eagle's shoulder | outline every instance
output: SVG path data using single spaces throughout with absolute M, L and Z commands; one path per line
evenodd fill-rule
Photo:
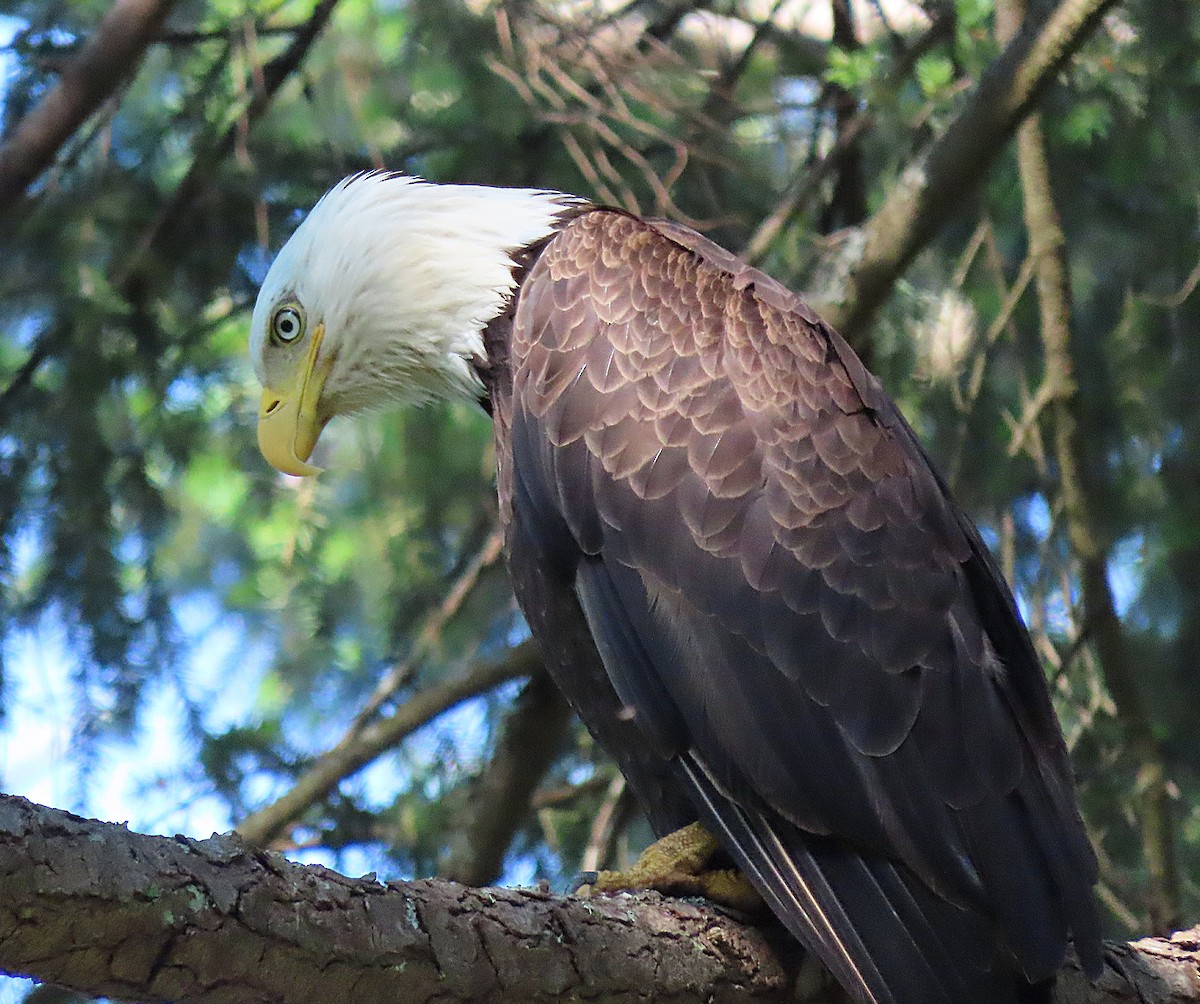
M 843 453 L 849 448 L 869 481 L 908 471 L 917 460 L 915 444 L 893 404 L 844 340 L 793 292 L 696 232 L 672 222 L 640 219 L 618 210 L 597 209 L 577 216 L 549 245 L 526 282 L 514 335 L 514 360 L 531 371 L 530 404 L 538 418 L 561 417 L 547 426 L 552 439 L 564 444 L 591 428 L 607 428 L 625 418 L 663 422 L 672 414 L 684 419 L 696 437 L 722 435 L 726 449 L 741 441 L 747 453 L 765 453 L 766 468 L 795 466 L 794 444 L 815 440 Z

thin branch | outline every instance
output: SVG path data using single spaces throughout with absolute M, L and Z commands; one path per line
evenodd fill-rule
M 229 41 L 231 28 L 210 30 L 178 30 L 163 32 L 153 41 L 170 46 L 188 46 L 211 41 Z M 255 25 L 255 34 L 261 37 L 293 35 L 305 26 L 301 25 Z
M 533 809 L 558 808 L 571 804 L 580 799 L 608 790 L 614 779 L 606 773 L 598 773 L 577 784 L 568 784 L 538 791 L 531 797 L 530 804 Z
M 759 225 L 743 250 L 743 256 L 750 265 L 760 263 L 785 227 L 802 212 L 808 202 L 819 190 L 823 182 L 875 122 L 868 112 L 859 112 L 840 129 L 836 141 L 820 159 L 803 173 L 782 197 L 771 212 Z
M 1143 295 L 1139 299 L 1144 303 L 1155 306 L 1177 309 L 1200 287 L 1200 260 L 1198 262 L 1177 292 L 1164 296 Z
M 565 746 L 572 709 L 546 672 L 531 677 L 506 720 L 503 735 L 484 772 L 472 783 L 466 819 L 458 821 L 446 860 L 439 869 L 440 876 L 470 885 L 482 885 L 498 880 L 508 847 L 529 817 L 532 795 Z
M 339 783 L 439 715 L 462 702 L 511 680 L 529 676 L 540 670 L 541 662 L 532 642 L 525 642 L 499 661 L 480 664 L 471 671 L 420 691 L 390 715 L 379 718 L 365 728 L 350 731 L 332 748 L 318 757 L 285 795 L 248 817 L 236 829 L 249 842 L 265 846 L 281 834 L 311 806 L 327 796 Z
M 868 328 L 904 270 L 962 204 L 962 197 L 982 180 L 994 159 L 1020 122 L 1029 114 L 1055 75 L 1086 39 L 1114 0 L 1062 0 L 1043 23 L 1028 23 L 985 72 L 969 101 L 943 134 L 903 172 L 882 205 L 864 225 L 862 249 L 847 278 L 841 301 L 824 307 L 825 318 L 854 344 L 862 345 Z
M 743 255 L 750 264 L 759 264 L 785 227 L 801 213 L 827 176 L 860 141 L 874 124 L 874 117 L 863 110 L 840 124 L 834 144 L 815 164 L 807 163 L 785 191 L 774 209 L 760 224 L 746 245 Z M 908 78 L 920 57 L 951 32 L 954 24 L 952 15 L 938 14 L 916 42 L 909 46 L 889 73 L 883 89 L 898 89 Z
M 266 110 L 287 77 L 294 72 L 329 19 L 339 0 L 320 0 L 307 22 L 291 30 L 292 41 L 282 53 L 261 69 L 262 85 L 242 112 L 215 142 L 208 144 L 202 142 L 189 170 L 131 250 L 109 269 L 112 284 L 126 296 L 132 295 L 136 276 L 165 232 L 205 190 L 218 163 L 233 149 L 239 135 L 247 131 Z M 44 334 L 30 357 L 11 383 L 0 392 L 0 407 L 6 407 L 32 378 L 40 367 L 51 355 L 49 337 Z M 6 145 L 0 148 L 0 181 L 4 178 Z M 6 210 L 4 195 L 0 189 L 0 218 Z M 162 0 L 166 4 L 175 0 Z
M 713 129 L 703 103 L 641 81 L 648 76 L 660 81 L 663 66 L 691 68 L 682 55 L 673 52 L 660 35 L 673 31 L 678 16 L 706 6 L 710 0 L 683 0 L 642 32 L 620 31 L 610 16 L 588 13 L 576 19 L 560 17 L 543 9 L 533 12 L 500 6 L 494 15 L 501 56 L 487 60 L 492 71 L 509 83 L 542 122 L 551 127 L 580 171 L 603 201 L 638 212 L 638 198 L 614 162 L 626 161 L 652 192 L 655 210 L 703 230 L 708 223 L 688 217 L 674 202 L 671 190 L 692 159 L 709 159 L 712 143 L 692 143 L 679 139 L 684 130 Z M 659 166 L 664 152 L 670 161 Z M 600 41 L 599 25 L 607 26 Z
M 12 134 L 0 147 L 0 218 L 8 212 L 26 189 L 52 162 L 58 150 L 93 112 L 100 107 L 126 78 L 136 71 L 146 48 L 154 39 L 175 0 L 117 0 L 77 54 L 66 64 L 53 87 L 17 125 Z
M 1056 399 L 1058 392 L 1051 381 L 1043 381 L 1036 392 L 1025 401 L 1020 419 L 1005 415 L 1005 419 L 1010 428 L 1010 441 L 1006 452 L 1010 458 L 1015 457 L 1025 448 L 1026 439 L 1035 432 L 1046 408 Z
M 593 872 L 609 866 L 614 839 L 618 831 L 618 824 L 624 814 L 620 810 L 622 803 L 626 801 L 628 788 L 624 776 L 617 773 L 609 785 L 604 799 L 592 822 L 586 847 L 580 861 L 580 873 Z
M 202 144 L 186 173 L 119 269 L 115 271 L 114 285 L 126 291 L 138 272 L 168 228 L 179 221 L 186 207 L 196 200 L 211 182 L 215 167 L 233 150 L 240 132 L 249 129 L 266 110 L 281 86 L 298 67 L 329 20 L 339 0 L 319 0 L 307 22 L 295 30 L 291 42 L 283 51 L 262 68 L 261 88 L 256 89 L 241 115 L 237 116 L 216 141 L 209 144 Z
M 1033 278 L 1034 264 L 1032 257 L 1026 257 L 1012 286 L 1005 287 L 1003 270 L 998 264 L 994 271 L 997 289 L 1002 300 L 998 313 L 981 337 L 976 337 L 969 360 L 968 377 L 964 393 L 955 385 L 955 401 L 959 414 L 959 421 L 956 428 L 946 476 L 952 488 L 957 487 L 967 449 L 971 420 L 984 386 L 984 380 L 994 349 L 1000 338 L 1011 325 L 1013 315 Z M 990 250 L 994 236 L 989 225 L 984 232 L 984 243 Z
M 502 551 L 503 532 L 497 527 L 491 531 L 479 550 L 466 565 L 439 605 L 429 612 L 417 633 L 409 654 L 389 670 L 379 682 L 374 691 L 356 715 L 350 729 L 351 733 L 362 730 L 384 704 L 391 700 L 397 691 L 409 682 L 421 661 L 433 654 L 446 624 L 455 616 L 477 583 L 482 572 L 497 561 Z
M 0 424 L 7 425 L 11 406 L 18 397 L 31 383 L 37 371 L 45 360 L 51 356 L 56 347 L 54 338 L 51 330 L 46 330 L 38 337 L 27 358 L 0 392 Z
M 700 115 L 705 118 L 716 117 L 721 103 L 731 103 L 739 82 L 749 67 L 753 56 L 769 36 L 775 21 L 787 0 L 775 0 L 764 18 L 752 24 L 753 30 L 752 36 L 737 57 L 726 65 L 714 79 L 709 87 L 707 96 L 701 106 Z

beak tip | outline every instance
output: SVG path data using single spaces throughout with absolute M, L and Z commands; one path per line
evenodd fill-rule
M 277 423 L 270 421 L 260 421 L 258 428 L 258 444 L 261 455 L 274 468 L 281 473 L 297 477 L 314 476 L 321 473 L 323 469 L 306 462 L 313 449 L 297 451 L 295 430 L 291 423 Z M 315 447 L 315 436 L 311 444 Z
M 281 473 L 290 476 L 299 478 L 314 477 L 320 475 L 324 469 L 301 461 L 297 460 L 286 468 L 280 465 L 272 464 L 275 469 Z
M 322 469 L 307 462 L 312 454 L 325 423 L 303 409 L 296 395 L 277 395 L 267 390 L 264 394 L 257 427 L 257 440 L 261 454 L 268 463 L 281 473 L 298 477 L 314 476 L 321 473 Z
M 328 419 L 321 416 L 319 407 L 322 390 L 332 359 L 318 367 L 317 360 L 324 335 L 324 324 L 318 324 L 314 331 L 304 364 L 298 367 L 284 388 L 264 387 L 259 409 L 258 430 L 258 443 L 262 454 L 269 464 L 282 473 L 299 477 L 319 475 L 322 469 L 307 462 Z

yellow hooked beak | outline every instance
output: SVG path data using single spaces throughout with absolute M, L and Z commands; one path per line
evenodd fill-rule
M 267 461 L 280 472 L 297 476 L 316 475 L 322 470 L 307 463 L 327 420 L 318 416 L 317 407 L 332 359 L 318 368 L 316 364 L 319 350 L 325 331 L 324 324 L 318 324 L 313 332 L 309 350 L 302 366 L 298 368 L 289 385 L 282 390 L 266 387 L 261 399 L 258 423 L 258 441 L 261 453 Z

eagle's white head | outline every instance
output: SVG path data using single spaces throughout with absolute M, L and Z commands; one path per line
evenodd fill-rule
M 312 474 L 319 470 L 306 463 L 325 424 L 335 415 L 399 403 L 451 397 L 478 398 L 483 390 L 470 360 L 484 357 L 482 329 L 502 311 L 514 287 L 513 254 L 553 234 L 576 199 L 555 192 L 431 184 L 394 173 L 376 172 L 345 178 L 320 200 L 278 254 L 263 283 L 253 314 L 250 339 L 251 360 L 264 389 L 259 418 L 259 444 L 267 461 L 286 474 Z

